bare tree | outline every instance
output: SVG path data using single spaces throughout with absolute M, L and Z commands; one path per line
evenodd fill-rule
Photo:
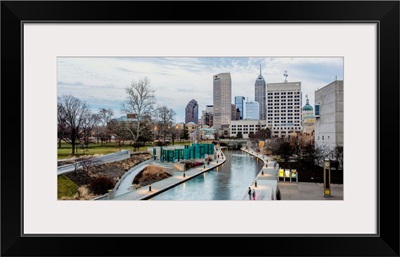
M 109 135 L 110 129 L 109 124 L 114 114 L 112 110 L 110 109 L 100 108 L 99 111 L 98 115 L 99 123 L 99 131 L 98 135 L 100 138 L 102 144 L 106 141 L 108 141 L 110 137 L 110 133 Z
M 58 98 L 58 120 L 59 124 L 58 128 L 63 127 L 65 135 L 63 139 L 68 143 L 71 144 L 71 155 L 75 155 L 75 146 L 81 142 L 84 138 L 84 134 L 83 130 L 88 118 L 91 114 L 90 110 L 86 103 L 70 95 L 65 95 Z M 60 122 L 62 122 L 62 126 L 60 126 Z
M 175 111 L 171 108 L 166 107 L 168 106 L 159 106 L 156 110 L 156 121 L 159 127 L 163 137 L 163 143 L 165 143 L 166 135 L 171 133 L 171 129 L 175 118 Z
M 141 132 L 144 128 L 142 125 L 142 120 L 147 116 L 151 116 L 154 109 L 155 100 L 154 91 L 150 84 L 150 80 L 146 77 L 141 79 L 137 82 L 132 82 L 131 86 L 125 89 L 127 96 L 127 101 L 123 105 L 122 109 L 125 113 L 130 114 L 134 114 L 136 117 L 135 121 L 136 129 L 136 135 L 134 139 L 136 141 L 139 137 Z

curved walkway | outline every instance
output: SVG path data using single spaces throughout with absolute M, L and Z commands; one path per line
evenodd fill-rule
M 247 191 L 243 197 L 243 200 L 276 200 L 276 194 L 278 181 L 277 179 L 277 175 L 279 168 L 279 166 L 277 162 L 271 158 L 263 154 L 257 153 L 252 150 L 248 150 L 244 148 L 241 148 L 242 151 L 254 156 L 264 162 L 263 168 L 260 171 L 256 177 L 254 182 L 250 186 L 251 190 L 255 189 L 256 193 L 255 198 L 249 197 Z M 258 182 L 256 187 L 255 182 Z
M 167 190 L 168 189 L 186 181 L 196 176 L 223 164 L 226 160 L 226 158 L 219 147 L 215 147 L 216 155 L 219 155 L 219 158 L 211 161 L 209 165 L 205 164 L 204 166 L 197 167 L 190 169 L 185 172 L 185 176 L 183 176 L 184 173 L 180 171 L 174 171 L 172 176 L 168 178 L 161 180 L 151 184 L 151 192 L 149 186 L 144 187 L 136 189 L 131 189 L 127 190 L 133 180 L 134 176 L 146 166 L 151 163 L 156 161 L 150 162 L 141 167 L 137 166 L 134 167 L 129 175 L 124 178 L 119 187 L 118 192 L 114 197 L 108 200 L 145 200 L 153 197 L 158 194 Z M 204 161 L 204 157 L 203 159 L 197 161 Z

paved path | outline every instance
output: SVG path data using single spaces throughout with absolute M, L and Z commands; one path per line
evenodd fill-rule
M 257 188 L 254 182 L 249 186 L 251 190 L 255 189 L 256 193 L 255 199 L 249 196 L 247 190 L 242 199 L 245 200 L 276 200 L 275 198 L 277 187 L 277 174 L 279 166 L 272 158 L 262 154 L 256 152 L 251 149 L 247 150 L 245 148 L 241 148 L 242 151 L 254 156 L 260 160 L 264 163 L 263 167 L 260 171 L 255 178 L 255 181 L 257 181 Z
M 323 197 L 323 183 L 301 182 L 297 183 L 289 182 L 278 182 L 278 186 L 280 190 L 281 200 L 343 200 L 343 184 L 331 184 L 331 197 Z
M 270 200 L 271 192 L 266 192 L 268 188 L 273 187 L 273 183 L 280 190 L 281 200 L 343 200 L 343 184 L 331 184 L 331 197 L 323 197 L 323 183 L 293 182 L 285 182 L 281 181 L 277 182 L 273 182 L 270 179 L 273 175 L 275 178 L 279 169 L 278 163 L 274 169 L 273 166 L 276 162 L 271 158 L 258 153 L 258 154 L 251 150 L 242 149 L 242 151 L 247 152 L 255 156 L 264 161 L 270 167 L 266 168 L 265 165 L 257 176 L 256 200 Z M 250 199 L 247 193 L 243 198 L 246 199 Z M 254 187 L 254 182 L 251 186 L 252 190 Z M 262 171 L 264 171 L 264 175 L 262 175 Z
M 150 198 L 166 190 L 192 178 L 209 170 L 213 169 L 218 166 L 223 164 L 226 160 L 226 158 L 221 151 L 219 147 L 215 147 L 216 152 L 217 156 L 219 153 L 219 159 L 212 160 L 209 165 L 202 165 L 198 167 L 188 170 L 184 173 L 181 171 L 174 171 L 172 176 L 168 178 L 161 180 L 151 184 L 151 192 L 149 189 L 149 185 L 141 188 L 129 190 L 127 192 L 117 195 L 109 200 L 145 200 Z M 127 185 L 123 180 L 120 187 L 122 191 L 121 192 L 127 188 Z M 138 173 L 142 169 L 138 165 L 137 169 L 138 171 L 133 170 L 132 173 Z M 125 180 L 127 180 L 130 184 L 135 176 L 132 175 L 132 180 L 128 179 L 128 175 Z M 204 162 L 204 158 L 200 160 Z

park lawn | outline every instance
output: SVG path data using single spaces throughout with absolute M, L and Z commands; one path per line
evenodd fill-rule
M 74 196 L 78 191 L 78 185 L 74 183 L 74 182 L 64 175 L 59 175 L 58 178 L 58 199 L 60 199 L 63 197 L 69 198 Z
M 103 144 L 103 146 L 100 142 L 99 144 L 89 144 L 88 148 L 86 149 L 82 149 L 78 148 L 75 152 L 75 156 L 91 155 L 102 154 L 109 154 L 121 151 L 122 150 L 129 150 L 133 151 L 133 147 L 128 145 L 123 145 L 119 147 L 118 146 L 117 144 L 113 143 L 109 143 Z M 56 149 L 58 150 L 58 160 L 62 159 L 71 158 L 71 145 L 66 143 L 62 143 L 60 148 Z M 149 146 L 139 147 L 139 151 L 146 151 Z
M 87 155 L 105 154 L 109 154 L 121 151 L 122 150 L 129 150 L 133 153 L 133 147 L 127 144 L 127 145 L 118 146 L 117 144 L 112 142 L 113 143 L 106 143 L 102 145 L 101 143 L 93 143 L 89 145 L 87 149 L 82 149 L 78 148 L 75 153 L 76 157 Z M 58 148 L 58 160 L 71 158 L 71 145 L 66 143 L 62 143 L 60 148 Z M 153 147 L 152 143 L 147 145 L 139 148 L 137 151 L 147 151 L 148 147 Z M 189 145 L 189 142 L 175 142 L 174 146 L 175 145 Z

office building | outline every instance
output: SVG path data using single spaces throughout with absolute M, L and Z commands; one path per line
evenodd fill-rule
M 238 120 L 243 120 L 244 118 L 244 105 L 245 97 L 243 96 L 236 96 L 235 99 L 235 103 L 236 107 L 239 112 Z
M 283 138 L 287 137 L 293 133 L 301 133 L 302 129 L 301 122 L 301 109 L 302 103 L 301 82 L 287 82 L 286 79 L 284 83 L 267 83 L 267 127 L 271 129 L 273 137 L 278 137 Z
M 230 73 L 221 73 L 213 76 L 213 128 L 219 129 L 223 125 L 229 125 L 231 120 L 231 101 L 232 97 L 231 92 L 231 77 Z
M 260 67 L 260 73 L 255 82 L 255 101 L 259 103 L 259 118 L 257 119 L 264 120 L 266 119 L 266 83 L 261 73 L 261 64 Z
M 187 105 L 185 111 L 185 123 L 194 122 L 196 125 L 198 122 L 198 104 L 196 100 L 192 99 Z
M 337 80 L 315 91 L 315 115 L 316 119 L 315 128 L 315 143 L 316 147 L 326 145 L 331 151 L 337 146 L 343 146 L 343 130 L 344 132 L 343 121 L 344 117 L 343 112 L 343 80 Z
M 259 103 L 257 102 L 246 102 L 245 104 L 246 114 L 245 119 L 248 120 L 259 120 Z
M 246 138 L 245 139 L 249 138 L 249 134 L 254 134 L 261 130 L 266 128 L 266 121 L 264 120 L 259 120 L 255 119 L 257 120 L 241 120 L 231 121 L 229 128 L 230 133 L 229 134 L 230 137 L 237 137 L 237 133 L 242 133 L 242 138 Z

